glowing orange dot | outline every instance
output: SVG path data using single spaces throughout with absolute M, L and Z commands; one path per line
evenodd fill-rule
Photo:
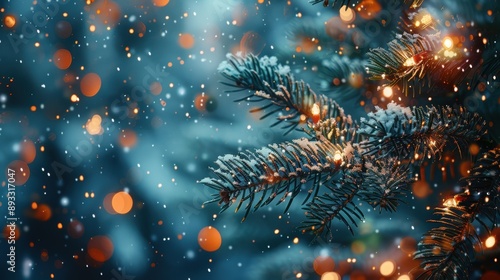
M 195 42 L 193 35 L 192 35 L 188 33 L 184 33 L 180 35 L 178 41 L 181 47 L 185 49 L 189 49 L 193 47 Z
M 91 97 L 97 94 L 100 89 L 101 85 L 101 79 L 98 74 L 92 73 L 87 73 L 82 79 L 80 83 L 80 89 L 83 94 L 88 97 Z
M 7 15 L 4 19 L 4 25 L 8 28 L 12 28 L 14 27 L 16 23 L 16 19 L 15 17 L 11 15 Z
M 395 270 L 395 266 L 394 262 L 390 261 L 385 261 L 385 262 L 381 264 L 380 269 L 380 273 L 384 276 L 389 276 L 393 274 Z
M 424 198 L 426 197 L 432 193 L 432 191 L 429 186 L 429 184 L 425 181 L 419 180 L 421 181 L 417 181 L 412 184 L 412 190 L 414 195 L 419 198 Z
M 30 176 L 30 170 L 26 162 L 24 161 L 19 160 L 15 160 L 15 161 L 10 162 L 6 171 L 7 174 L 8 169 L 15 171 L 13 172 L 8 172 L 7 178 L 11 178 L 11 177 L 15 179 L 15 182 L 12 183 L 13 185 L 18 186 L 22 185 L 26 183 Z
M 161 83 L 157 82 L 152 82 L 154 83 L 151 83 L 149 88 L 152 94 L 154 95 L 158 95 L 160 94 L 162 90 L 162 86 Z
M 131 130 L 123 130 L 119 135 L 119 142 L 122 146 L 126 148 L 130 148 L 136 145 L 137 141 L 137 136 L 135 132 Z
M 86 129 L 89 134 L 92 135 L 102 134 L 104 130 L 103 129 L 101 125 L 102 121 L 102 119 L 99 115 L 95 114 L 97 115 L 93 115 L 91 119 L 88 120 L 85 126 Z
M 26 140 L 21 143 L 21 147 L 20 151 L 22 160 L 26 162 L 28 164 L 34 161 L 34 160 L 36 156 L 36 148 L 34 144 L 31 140 Z
M 62 229 L 63 227 L 62 223 L 58 223 L 57 226 L 58 229 Z
M 33 105 L 31 106 L 30 107 L 30 111 L 35 112 L 37 109 L 38 108 L 34 105 Z
M 201 229 L 198 235 L 198 242 L 201 248 L 206 251 L 211 252 L 215 251 L 219 249 L 222 243 L 222 239 L 220 234 L 218 230 L 211 226 L 209 226 Z
M 33 217 L 34 218 L 41 221 L 46 221 L 50 219 L 52 214 L 51 208 L 48 205 L 44 204 L 39 204 L 37 208 L 35 210 L 34 208 Z
M 129 193 L 123 192 L 118 192 L 113 195 L 111 202 L 112 207 L 115 212 L 119 214 L 125 214 L 129 212 L 132 208 L 133 204 L 133 200 Z
M 62 70 L 69 68 L 72 62 L 72 56 L 70 52 L 68 50 L 64 49 L 60 49 L 56 51 L 53 56 L 53 61 L 56 67 Z
M 334 260 L 329 256 L 320 256 L 316 257 L 313 263 L 313 267 L 315 272 L 319 275 L 323 275 L 324 273 L 333 271 L 335 264 Z
M 112 256 L 114 249 L 114 247 L 112 241 L 106 236 L 95 236 L 91 238 L 90 239 L 87 246 L 88 255 L 94 260 L 98 262 L 104 262 L 108 260 Z
M 104 0 L 106 1 L 102 1 L 97 5 L 95 7 L 95 12 L 98 16 L 102 23 L 107 25 L 114 26 L 120 20 L 121 16 L 121 12 L 120 8 L 118 4 L 110 0 Z
M 152 0 L 153 5 L 158 7 L 162 7 L 166 6 L 169 2 L 169 0 Z
M 327 272 L 321 275 L 321 280 L 341 280 L 341 276 L 338 273 L 334 272 Z

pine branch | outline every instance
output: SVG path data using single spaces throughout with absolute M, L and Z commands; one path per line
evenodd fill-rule
M 384 86 L 393 86 L 403 81 L 403 88 L 408 88 L 408 82 L 415 80 L 420 81 L 437 69 L 440 70 L 441 65 L 446 64 L 451 60 L 447 57 L 438 55 L 438 51 L 435 51 L 441 49 L 440 33 L 422 36 L 418 34 L 404 33 L 397 35 L 396 39 L 388 43 L 388 49 L 379 48 L 373 49 L 368 52 L 368 61 L 367 70 L 373 80 L 386 80 L 389 82 Z
M 372 159 L 365 159 L 367 163 L 365 165 L 367 168 L 363 175 L 364 180 L 361 191 L 359 193 L 360 199 L 371 205 L 375 208 L 379 207 L 379 213 L 383 210 L 391 212 L 395 212 L 398 206 L 402 202 L 404 202 L 403 197 L 407 195 L 409 187 L 414 180 L 411 176 L 408 166 L 398 164 L 394 158 L 383 158 L 378 160 Z
M 477 240 L 474 229 L 470 223 L 471 215 L 465 207 L 455 206 L 450 206 L 443 208 L 437 208 L 434 214 L 442 216 L 439 220 L 429 220 L 438 226 L 430 230 L 424 235 L 422 240 L 419 244 L 419 248 L 414 257 L 416 260 L 422 260 L 421 265 L 424 271 L 416 279 L 469 279 L 471 263 L 475 255 L 474 244 Z
M 329 192 L 317 196 L 313 201 L 308 203 L 305 208 L 306 214 L 306 219 L 299 228 L 305 231 L 311 231 L 317 235 L 325 233 L 331 234 L 331 224 L 335 218 L 344 223 L 353 235 L 353 227 L 357 227 L 357 221 L 361 221 L 365 218 L 362 212 L 354 202 L 355 197 L 361 189 L 364 178 L 361 175 L 360 167 L 353 170 L 344 170 L 339 180 L 332 181 L 331 183 L 326 185 Z
M 256 112 L 271 109 L 271 111 L 264 114 L 260 119 L 263 119 L 271 115 L 278 114 L 277 121 L 271 126 L 274 126 L 283 122 L 289 122 L 283 128 L 287 129 L 286 134 L 292 131 L 301 123 L 308 119 L 314 123 L 321 119 L 334 118 L 340 123 L 344 122 L 346 117 L 342 108 L 333 100 L 323 95 L 317 95 L 307 84 L 302 81 L 295 81 L 293 77 L 288 73 L 290 69 L 277 64 L 275 58 L 264 57 L 260 59 L 250 54 L 245 57 L 240 57 L 228 55 L 228 61 L 223 63 L 219 66 L 219 70 L 223 76 L 236 83 L 235 84 L 223 83 L 238 88 L 236 91 L 246 89 L 254 92 L 250 95 L 236 101 L 248 100 L 252 102 L 263 101 L 267 101 L 267 105 L 251 110 L 251 112 Z
M 417 279 L 468 279 L 472 261 L 474 260 L 475 254 L 474 245 L 481 242 L 472 224 L 476 220 L 488 230 L 492 226 L 496 226 L 496 219 L 499 214 L 500 164 L 500 148 L 498 147 L 484 154 L 475 164 L 468 177 L 463 178 L 460 182 L 464 192 L 444 202 L 444 207 L 436 208 L 436 214 L 441 215 L 440 220 L 430 220 L 439 226 L 428 231 L 424 236 L 413 258 L 422 260 L 421 266 L 423 270 Z M 487 220 L 481 219 L 484 214 Z M 485 223 L 490 222 L 490 226 Z
M 378 158 L 387 157 L 396 157 L 401 161 L 408 159 L 422 160 L 426 157 L 434 158 L 440 155 L 446 147 L 457 149 L 461 155 L 471 142 L 480 140 L 486 132 L 486 124 L 477 114 L 471 113 L 462 108 L 440 107 L 432 107 L 424 108 L 415 106 L 412 110 L 401 107 L 391 102 L 386 110 L 378 108 L 377 112 L 368 114 L 369 120 L 363 119 L 357 133 L 367 138 L 360 143 L 364 155 L 374 155 Z
M 199 182 L 218 191 L 213 200 L 206 202 L 217 202 L 222 205 L 221 212 L 223 212 L 239 199 L 235 212 L 239 210 L 243 202 L 248 202 L 243 220 L 247 217 L 251 208 L 255 210 L 272 202 L 277 196 L 281 195 L 278 204 L 288 199 L 287 211 L 293 200 L 299 193 L 303 185 L 309 183 L 310 187 L 305 202 L 309 199 L 314 192 L 314 198 L 320 187 L 331 179 L 334 174 L 338 172 L 343 163 L 341 157 L 342 147 L 326 142 L 312 142 L 304 139 L 272 145 L 252 152 L 248 151 L 235 156 L 229 155 L 219 158 L 216 162 L 218 169 L 212 169 L 216 177 L 203 179 Z M 257 202 L 257 195 L 261 195 Z

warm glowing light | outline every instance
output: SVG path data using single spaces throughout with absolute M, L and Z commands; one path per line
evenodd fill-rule
M 162 87 L 161 83 L 160 83 L 156 81 L 152 83 L 151 83 L 149 87 L 150 90 L 153 95 L 159 95 L 162 91 Z
M 421 19 L 421 23 L 425 25 L 428 25 L 432 23 L 432 16 L 429 14 L 424 15 Z
M 212 226 L 208 226 L 201 229 L 198 235 L 198 242 L 201 248 L 206 251 L 211 252 L 215 251 L 219 249 L 222 243 L 222 239 L 220 234 L 218 230 Z
M 385 87 L 383 90 L 383 96 L 387 98 L 388 98 L 392 97 L 393 93 L 392 87 Z
M 132 130 L 124 129 L 126 130 L 121 131 L 119 135 L 119 139 L 118 139 L 121 146 L 125 148 L 131 148 L 136 145 L 137 141 L 137 137 L 136 133 Z
M 312 105 L 311 111 L 312 119 L 313 123 L 317 123 L 320 119 L 320 108 L 318 104 L 316 103 Z
M 298 244 L 299 243 L 299 239 L 300 238 L 296 237 L 293 239 L 293 243 L 296 244 Z
M 182 33 L 184 34 L 180 34 L 178 41 L 180 46 L 185 49 L 189 49 L 193 47 L 195 43 L 195 41 L 194 36 L 188 33 Z
M 486 248 L 492 248 L 496 243 L 496 241 L 495 236 L 490 236 L 485 240 L 485 244 Z
M 342 162 L 342 153 L 340 151 L 336 151 L 334 155 L 334 159 L 333 157 L 334 162 L 338 164 Z
M 169 2 L 169 0 L 152 0 L 153 5 L 158 7 L 162 7 L 166 6 Z
M 346 23 L 350 23 L 355 20 L 355 15 L 354 10 L 345 5 L 341 7 L 339 11 L 339 15 L 342 21 L 343 21 Z
M 32 214 L 33 218 L 34 218 L 41 221 L 46 221 L 50 219 L 52 215 L 52 212 L 50 207 L 46 204 L 38 204 L 36 210 L 35 208 Z
M 80 101 L 78 96 L 76 94 L 72 94 L 70 98 L 70 99 L 72 102 L 76 102 Z
M 416 63 L 413 57 L 411 57 L 407 59 L 403 64 L 403 66 L 409 67 L 412 66 L 416 65 Z
M 56 67 L 62 70 L 69 68 L 72 62 L 72 56 L 70 52 L 68 50 L 64 49 L 60 49 L 56 51 L 53 56 L 53 61 Z
M 321 280 L 341 280 L 341 276 L 337 272 L 333 272 L 329 271 L 331 272 L 326 272 L 321 275 Z
M 402 275 L 398 277 L 397 280 L 410 280 L 411 278 L 407 275 Z
M 93 115 L 91 119 L 88 120 L 85 126 L 85 127 L 87 131 L 90 135 L 98 135 L 102 134 L 104 130 L 103 129 L 101 125 L 102 121 L 102 119 L 99 115 L 95 114 L 96 115 Z
M 119 214 L 126 214 L 131 210 L 133 205 L 133 200 L 129 193 L 123 192 L 118 192 L 113 195 L 111 202 L 111 205 L 114 211 Z
M 390 261 L 385 261 L 385 262 L 381 264 L 380 269 L 380 273 L 384 276 L 389 276 L 393 274 L 395 270 L 395 266 L 394 262 Z
M 319 275 L 323 275 L 323 274 L 328 272 L 332 272 L 335 266 L 335 263 L 333 259 L 329 256 L 317 256 L 313 262 L 313 268 L 315 272 Z
M 450 198 L 446 200 L 445 200 L 443 204 L 443 205 L 448 207 L 457 206 L 457 200 L 456 202 L 455 198 Z
M 113 254 L 114 248 L 112 241 L 106 236 L 93 236 L 89 241 L 87 247 L 87 251 L 89 256 L 94 260 L 98 262 L 104 262 L 111 258 Z
M 100 89 L 101 85 L 101 79 L 98 74 L 92 73 L 88 73 L 81 79 L 80 86 L 81 91 L 85 96 L 90 97 L 91 97 L 97 94 Z
M 415 181 L 412 185 L 412 191 L 414 196 L 418 198 L 424 198 L 431 194 L 432 192 L 432 190 L 427 182 L 422 180 L 418 180 L 420 181 Z
M 16 19 L 15 17 L 11 15 L 7 15 L 6 17 L 5 15 L 4 21 L 4 25 L 8 28 L 12 28 L 14 27 L 16 23 Z
M 453 39 L 449 37 L 445 37 L 443 40 L 443 45 L 446 49 L 450 49 L 452 48 L 454 44 L 453 43 Z
M 22 160 L 28 164 L 34 161 L 34 160 L 36 156 L 36 148 L 32 140 L 27 139 L 22 142 L 21 143 L 21 147 L 20 152 Z

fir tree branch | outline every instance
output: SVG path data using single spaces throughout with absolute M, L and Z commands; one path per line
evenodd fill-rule
M 398 164 L 394 158 L 383 158 L 378 160 L 372 159 L 365 159 L 366 163 L 366 170 L 363 174 L 364 181 L 360 192 L 359 193 L 360 199 L 371 205 L 375 208 L 379 207 L 379 213 L 383 210 L 391 212 L 395 212 L 399 204 L 404 201 L 402 198 L 407 195 L 409 187 L 414 179 L 412 178 L 407 165 Z
M 321 186 L 330 179 L 341 168 L 342 160 L 339 156 L 342 152 L 342 148 L 329 142 L 312 142 L 305 139 L 271 145 L 253 152 L 247 151 L 236 156 L 228 155 L 219 158 L 216 162 L 218 169 L 212 169 L 216 177 L 203 179 L 199 182 L 218 191 L 215 195 L 215 199 L 208 202 L 217 202 L 222 205 L 221 212 L 223 212 L 239 199 L 235 212 L 239 210 L 243 202 L 247 201 L 246 212 L 243 219 L 247 217 L 251 208 L 255 210 L 273 201 L 278 195 L 282 194 L 278 204 L 288 199 L 288 204 L 284 212 L 286 212 L 303 185 L 309 182 L 310 186 L 306 200 L 314 193 L 313 198 Z M 257 195 L 261 196 L 257 202 Z
M 471 142 L 480 140 L 486 132 L 486 124 L 477 114 L 471 113 L 462 108 L 440 107 L 429 107 L 425 109 L 420 107 L 415 107 L 411 110 L 390 102 L 386 110 L 378 108 L 377 112 L 368 114 L 369 120 L 363 119 L 357 133 L 367 138 L 360 143 L 364 155 L 374 155 L 378 158 L 387 157 L 396 157 L 400 160 L 410 159 L 422 160 L 426 157 L 432 158 L 440 155 L 447 146 L 458 150 L 461 155 Z
M 316 122 L 321 119 L 334 118 L 340 123 L 344 122 L 346 117 L 342 108 L 333 100 L 325 96 L 314 93 L 308 85 L 302 81 L 296 81 L 289 73 L 289 68 L 278 65 L 275 58 L 264 57 L 260 59 L 252 55 L 248 55 L 245 57 L 240 57 L 228 55 L 228 61 L 220 64 L 219 70 L 223 76 L 235 83 L 235 84 L 224 83 L 242 90 L 246 89 L 254 92 L 250 95 L 236 101 L 248 100 L 253 102 L 260 101 L 266 101 L 268 104 L 250 111 L 255 112 L 271 109 L 271 112 L 265 112 L 261 119 L 278 113 L 277 121 L 272 126 L 279 124 L 284 121 L 289 122 L 283 128 L 288 129 L 285 134 L 290 132 L 307 119 Z
M 403 88 L 408 88 L 407 83 L 415 79 L 420 81 L 437 69 L 440 70 L 441 65 L 449 63 L 450 59 L 442 55 L 437 54 L 442 47 L 439 33 L 423 36 L 416 34 L 403 33 L 402 35 L 398 34 L 396 39 L 388 43 L 388 49 L 379 48 L 373 49 L 368 52 L 368 61 L 367 70 L 373 80 L 386 80 L 389 82 L 384 86 L 393 86 L 402 81 L 404 85 Z
M 496 225 L 496 218 L 499 214 L 500 164 L 500 148 L 498 147 L 484 154 L 475 164 L 468 177 L 463 178 L 460 182 L 464 192 L 444 202 L 444 207 L 436 208 L 436 214 L 441 215 L 440 220 L 430 220 L 439 226 L 430 230 L 424 235 L 414 258 L 422 261 L 421 266 L 423 270 L 417 279 L 468 279 L 472 261 L 475 256 L 474 245 L 481 242 L 472 224 L 476 220 L 488 230 L 489 226 L 480 217 L 484 214 L 492 227 Z
M 305 208 L 306 214 L 306 220 L 299 228 L 305 231 L 311 231 L 317 235 L 328 233 L 331 235 L 331 224 L 334 219 L 337 219 L 345 224 L 351 233 L 354 234 L 353 227 L 357 227 L 357 221 L 363 221 L 364 215 L 354 202 L 355 197 L 361 189 L 364 178 L 361 175 L 360 167 L 353 170 L 344 170 L 340 179 L 332 182 L 326 186 L 329 192 L 317 196 L 313 201 L 308 203 Z

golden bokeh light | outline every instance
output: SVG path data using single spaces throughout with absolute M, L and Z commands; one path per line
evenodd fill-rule
M 489 236 L 485 241 L 484 243 L 486 248 L 493 248 L 491 247 L 495 246 L 496 242 L 495 236 Z
M 382 5 L 375 0 L 363 0 L 355 7 L 355 11 L 364 19 L 368 19 L 367 20 L 375 18 L 380 11 L 382 10 Z
M 87 246 L 87 251 L 89 256 L 94 260 L 98 262 L 104 262 L 111 258 L 113 254 L 114 248 L 112 241 L 106 236 L 95 236 L 89 239 Z
M 12 15 L 6 15 L 4 19 L 4 25 L 8 28 L 13 28 L 15 26 L 16 22 L 16 18 Z
M 159 95 L 162 91 L 162 86 L 160 82 L 154 81 L 156 82 L 151 83 L 149 87 L 149 89 L 153 95 Z
M 380 273 L 384 276 L 389 276 L 393 274 L 395 270 L 395 266 L 394 262 L 393 262 L 389 260 L 384 262 L 380 265 Z
M 443 40 L 443 47 L 447 49 L 451 49 L 454 45 L 453 39 L 449 37 L 445 37 Z
M 21 159 L 28 164 L 32 163 L 34 160 L 36 156 L 36 148 L 32 140 L 27 139 L 23 141 L 22 141 L 20 145 L 20 151 Z
M 103 129 L 101 125 L 102 121 L 102 119 L 99 114 L 94 114 L 91 119 L 88 120 L 85 126 L 85 127 L 87 131 L 90 135 L 98 135 L 102 134 L 104 130 Z
M 198 242 L 201 248 L 206 251 L 211 252 L 215 251 L 219 249 L 222 243 L 222 239 L 220 234 L 218 230 L 212 226 L 208 226 L 201 229 L 198 235 Z
M 427 182 L 422 180 L 418 180 L 420 181 L 415 181 L 412 185 L 412 191 L 414 196 L 418 198 L 424 198 L 431 194 L 432 192 L 432 190 Z
M 101 1 L 101 2 L 95 6 L 95 12 L 102 23 L 109 26 L 113 26 L 117 24 L 119 21 L 121 17 L 121 13 L 120 6 L 116 3 L 110 0 Z
M 125 148 L 130 148 L 134 147 L 137 143 L 137 137 L 136 133 L 132 130 L 124 129 L 126 130 L 122 130 L 119 135 L 119 139 L 118 139 L 121 146 Z
M 383 96 L 387 98 L 391 98 L 393 94 L 393 92 L 392 87 L 388 86 L 389 87 L 384 87 L 383 92 Z
M 101 87 L 101 79 L 98 74 L 94 73 L 87 73 L 81 80 L 80 85 L 80 89 L 83 95 L 88 96 L 86 97 L 91 97 L 97 94 Z
M 336 272 L 326 272 L 321 275 L 321 280 L 341 280 L 341 275 Z
M 114 211 L 119 214 L 127 214 L 132 208 L 133 204 L 133 200 L 129 193 L 125 192 L 121 191 L 123 192 L 118 192 L 114 194 L 111 200 L 111 205 Z
M 169 2 L 169 0 L 152 0 L 153 5 L 158 7 L 162 7 L 166 6 Z
M 332 272 L 335 267 L 335 263 L 333 259 L 329 256 L 317 256 L 313 262 L 313 267 L 314 271 L 319 275 L 322 275 L 327 272 Z
M 52 215 L 52 211 L 50 207 L 46 204 L 38 204 L 36 208 L 34 210 L 33 208 L 32 217 L 34 218 L 41 221 L 46 221 L 50 219 Z
M 354 21 L 355 17 L 355 13 L 354 10 L 344 5 L 339 10 L 339 15 L 342 21 L 346 23 L 350 23 Z
M 56 67 L 62 70 L 69 68 L 72 62 L 72 56 L 70 52 L 68 50 L 64 49 L 60 49 L 56 51 L 53 56 L 53 61 Z
M 185 49 L 189 49 L 193 47 L 195 43 L 195 41 L 194 36 L 188 33 L 182 33 L 184 34 L 180 34 L 178 41 L 178 42 L 181 47 Z

